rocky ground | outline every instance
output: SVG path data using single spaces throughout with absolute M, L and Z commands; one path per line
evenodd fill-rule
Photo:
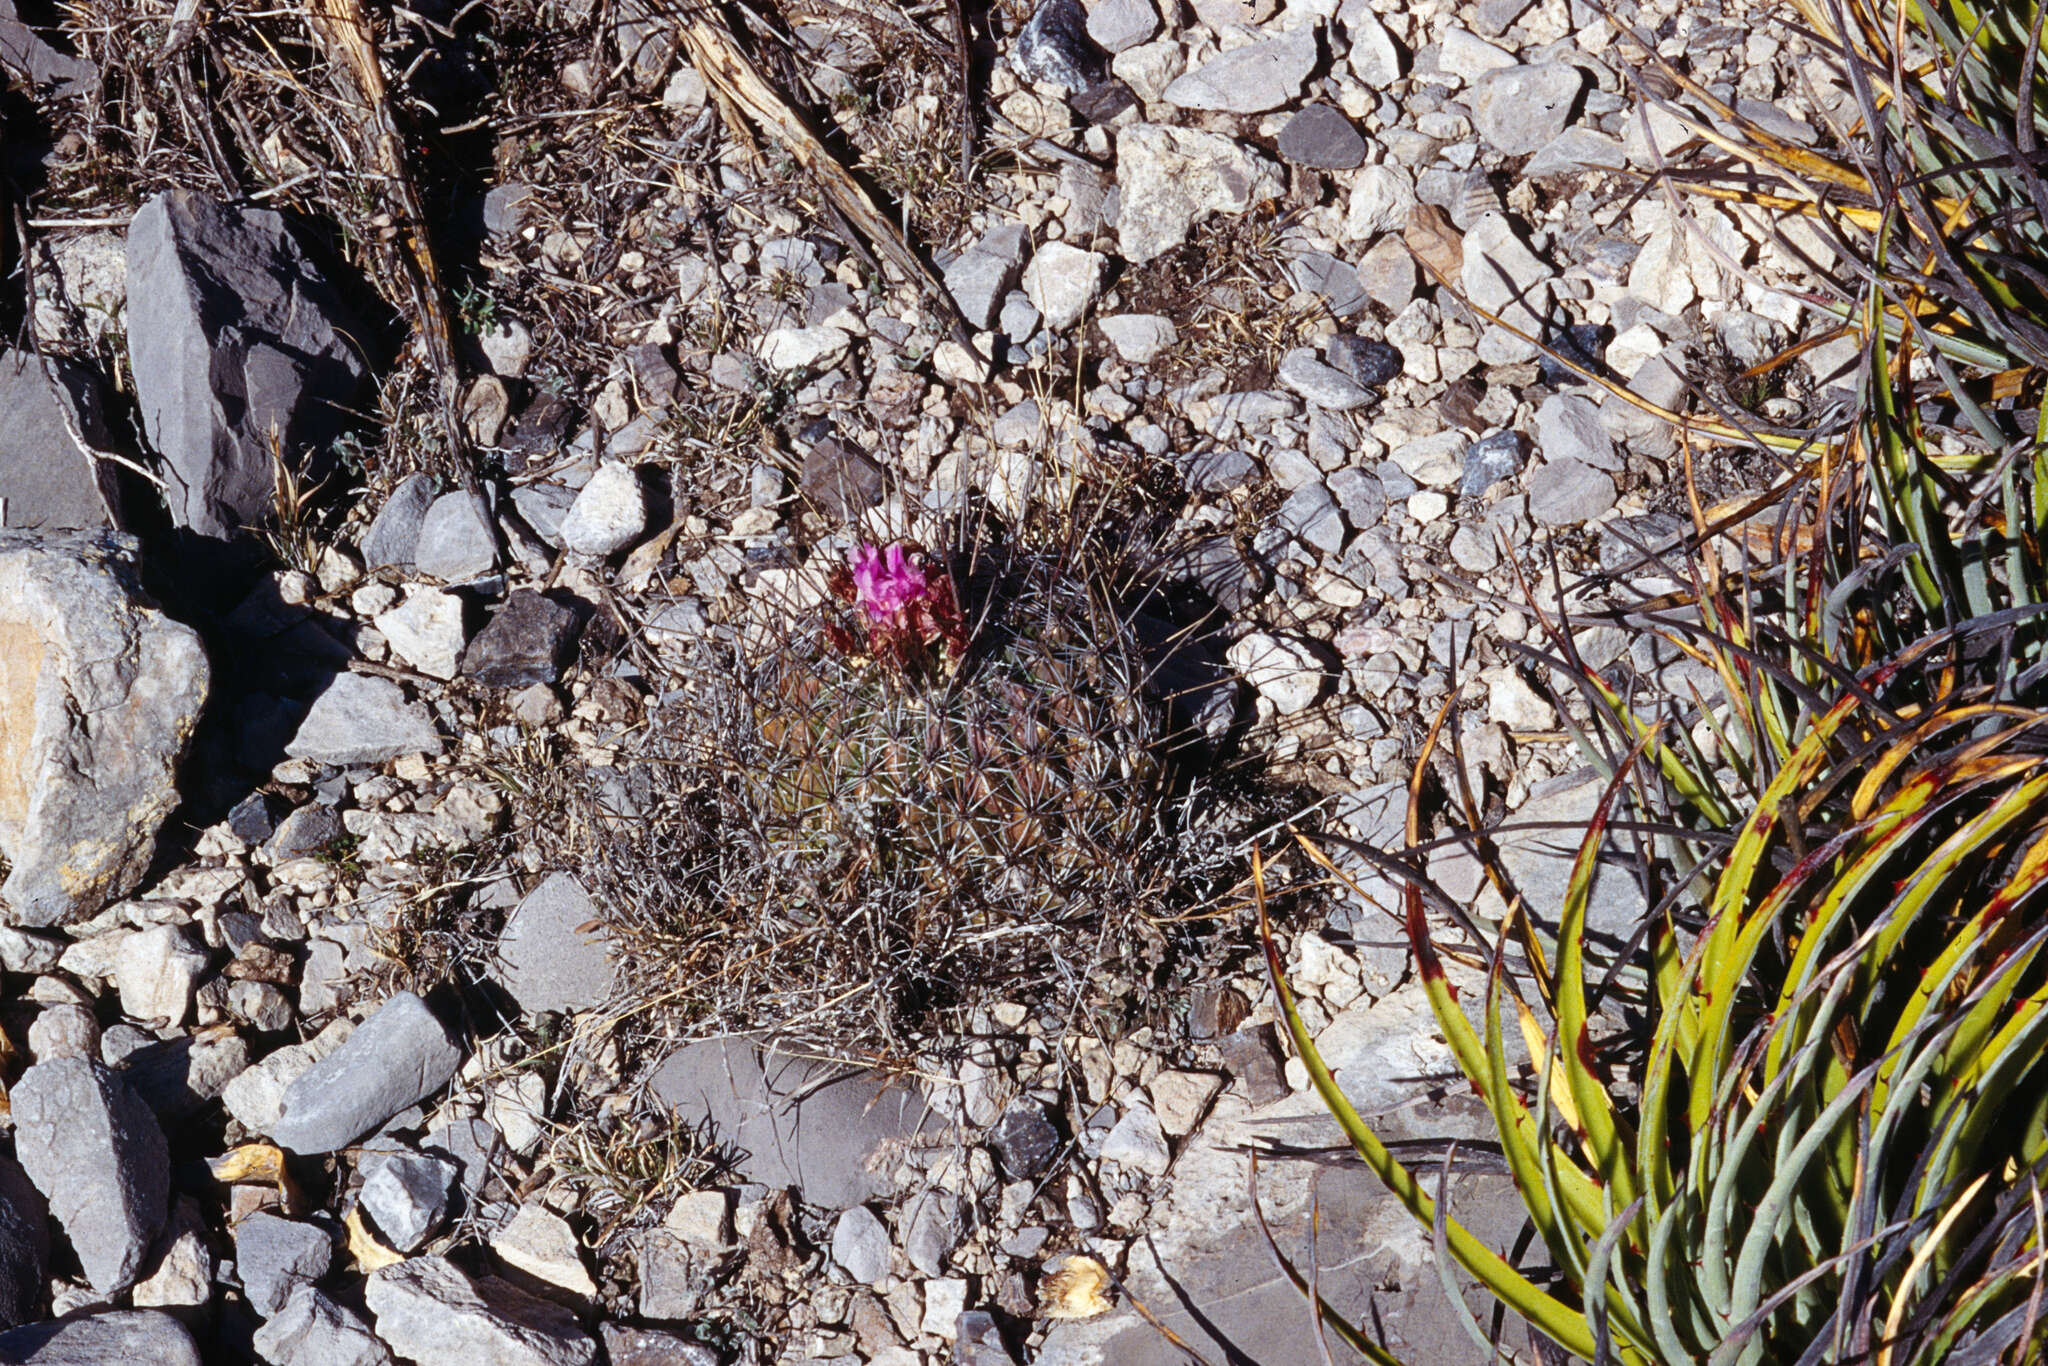
M 1538 916 L 1552 912 L 1600 782 L 1568 735 L 1578 702 L 1534 653 L 1567 616 L 1581 657 L 1684 697 L 1691 662 L 1600 612 L 1674 586 L 1656 553 L 1712 506 L 1769 482 L 1761 457 L 1680 441 L 1646 405 L 1795 427 L 1832 403 L 1833 343 L 1761 377 L 1743 372 L 1818 327 L 1798 302 L 1825 242 L 1653 179 L 1697 150 L 1669 70 L 1792 142 L 1824 138 L 1838 89 L 1816 82 L 1789 27 L 1688 0 L 1439 2 L 1058 0 L 982 13 L 818 1 L 749 21 L 770 101 L 732 77 L 699 19 L 650 3 L 418 8 L 375 17 L 400 123 L 493 139 L 466 175 L 423 175 L 454 331 L 459 435 L 435 434 L 434 385 L 449 377 L 400 291 L 404 223 L 306 130 L 367 115 L 300 17 L 137 5 L 112 23 L 0 2 L 11 309 L 0 383 L 0 1360 L 332 1363 L 1126 1363 L 1209 1361 L 1322 1360 L 1308 1315 L 1251 1214 L 1254 1191 L 1277 1243 L 1411 1363 L 1476 1359 L 1419 1231 L 1366 1173 L 1323 1157 L 1337 1135 L 1281 1041 L 1248 910 L 1247 848 L 1289 820 L 1401 856 L 1481 921 L 1503 908 L 1463 843 L 1407 850 L 1407 786 L 1430 723 L 1455 690 L 1463 774 L 1512 874 Z M 683 834 L 720 740 L 706 650 L 798 631 L 861 542 L 946 546 L 1072 528 L 1142 544 L 1130 564 L 1200 607 L 1202 752 L 1236 784 L 1204 810 L 1201 896 L 1061 947 L 920 1015 L 885 990 L 861 940 L 691 891 L 719 862 Z M 1285 961 L 1321 1047 L 1365 1114 L 1427 1156 L 1484 1131 L 1407 966 L 1388 867 L 1347 854 L 1348 888 L 1279 851 Z M 286 32 L 309 92 L 269 125 L 239 119 L 259 36 Z M 1505 1179 L 1468 1160 L 1444 1176 L 1467 1222 L 1508 1248 L 1521 1221 Z M 1621 868 L 1603 874 L 1595 926 L 1624 930 L 1641 899 Z M 851 211 L 819 155 L 855 168 L 886 219 Z M 220 76 L 218 118 L 189 96 L 199 69 Z

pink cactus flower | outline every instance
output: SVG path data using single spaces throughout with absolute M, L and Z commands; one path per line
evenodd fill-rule
M 891 545 L 885 550 L 864 542 L 852 557 L 852 571 L 857 601 L 871 622 L 882 623 L 900 621 L 909 606 L 926 596 L 929 587 L 924 569 L 907 555 L 902 545 Z

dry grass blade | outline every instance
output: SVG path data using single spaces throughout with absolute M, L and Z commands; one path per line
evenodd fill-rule
M 802 117 L 772 88 L 738 46 L 729 30 L 713 15 L 704 12 L 679 29 L 699 71 L 732 103 L 763 129 L 773 134 L 813 177 L 832 204 L 909 281 L 916 285 L 946 320 L 953 339 L 972 353 L 972 331 L 949 293 L 881 211 L 868 192 L 808 126 Z

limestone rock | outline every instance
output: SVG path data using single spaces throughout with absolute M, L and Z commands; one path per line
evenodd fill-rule
M 1216 213 L 1239 214 L 1261 201 L 1280 198 L 1285 185 L 1276 166 L 1223 135 L 1141 122 L 1121 129 L 1117 138 L 1119 203 L 1117 229 L 1122 253 L 1132 264 L 1142 264 L 1185 242 L 1192 225 Z
M 40 1062 L 27 1070 L 11 1092 L 18 1161 L 45 1198 L 77 1255 L 88 1281 L 99 1294 L 110 1296 L 134 1284 L 168 1212 L 170 1168 L 167 1144 L 156 1119 L 120 1078 L 96 1061 L 73 1057 Z
M 155 852 L 157 828 L 179 800 L 173 776 L 206 698 L 210 673 L 198 634 L 149 605 L 135 581 L 133 540 L 110 532 L 49 535 L 0 531 L 0 849 L 12 866 L 0 892 L 0 922 L 32 926 L 64 924 L 86 917 L 137 885 Z

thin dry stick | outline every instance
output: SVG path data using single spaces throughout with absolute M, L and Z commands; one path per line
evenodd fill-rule
M 679 30 L 697 68 L 715 90 L 783 144 L 816 181 L 834 208 L 866 237 L 897 271 L 922 290 L 928 301 L 946 321 L 953 339 L 973 354 L 973 332 L 946 289 L 880 210 L 862 185 L 808 127 L 802 118 L 769 84 L 739 48 L 728 28 L 712 14 L 700 14 Z
M 461 418 L 461 373 L 443 283 L 427 229 L 427 219 L 392 111 L 371 28 L 359 0 L 311 0 L 307 11 L 312 27 L 328 46 L 330 57 L 349 71 L 363 101 L 372 163 L 384 181 L 407 250 L 401 253 L 419 331 L 437 382 L 436 407 L 456 476 L 496 538 L 495 519 L 489 517 Z

